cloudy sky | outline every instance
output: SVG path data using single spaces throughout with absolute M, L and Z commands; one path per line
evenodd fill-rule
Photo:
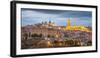
M 50 22 L 48 21 L 54 22 L 57 24 L 55 25 L 66 26 L 67 24 L 67 20 L 70 19 L 71 23 L 71 25 L 81 25 L 88 26 L 92 26 L 92 12 L 90 11 L 79 11 L 65 10 L 49 10 L 45 9 L 47 10 L 41 9 L 30 9 L 22 8 L 21 11 L 21 20 L 22 26 L 29 25 L 33 25 L 37 23 L 46 22 L 44 21 Z

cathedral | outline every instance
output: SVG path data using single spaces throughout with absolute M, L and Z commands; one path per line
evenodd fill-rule
M 89 29 L 84 26 L 71 26 L 70 19 L 68 19 L 67 23 L 66 30 L 76 30 L 88 32 L 91 32 Z

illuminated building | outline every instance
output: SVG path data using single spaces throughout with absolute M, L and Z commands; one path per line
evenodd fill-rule
M 69 27 L 71 27 L 70 24 L 70 19 L 68 19 L 68 23 L 66 27 L 67 31 L 68 30 L 72 29 Z
M 40 23 L 40 25 L 48 27 L 56 26 L 57 25 L 53 22 L 49 21 L 50 22 L 44 22 Z
M 71 26 L 70 19 L 68 19 L 67 23 L 66 30 L 78 30 L 87 32 L 91 32 L 89 29 L 84 26 Z

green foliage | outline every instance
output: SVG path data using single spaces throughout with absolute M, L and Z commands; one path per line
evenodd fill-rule
M 35 33 L 30 36 L 32 37 L 42 37 L 42 34 L 37 34 Z

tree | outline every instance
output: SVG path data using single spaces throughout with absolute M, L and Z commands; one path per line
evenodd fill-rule
M 24 34 L 25 39 L 28 39 L 28 35 L 29 34 L 25 33 Z
M 38 37 L 38 34 L 35 33 L 30 36 L 32 37 Z
M 37 36 L 42 37 L 42 34 L 40 34 Z
M 49 38 L 50 38 L 50 35 L 46 36 Z

